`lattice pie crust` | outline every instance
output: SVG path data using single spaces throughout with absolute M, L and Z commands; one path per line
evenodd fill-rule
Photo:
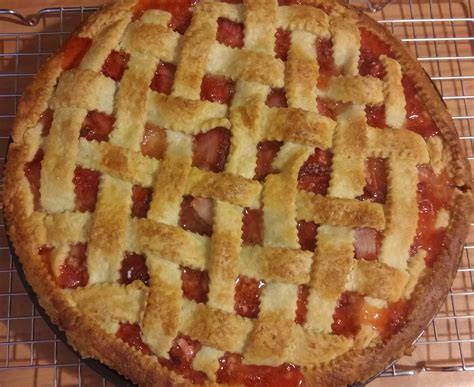
M 142 385 L 190 384 L 189 376 L 157 359 L 170 359 L 170 349 L 179 335 L 201 343 L 190 364 L 210 384 L 227 381 L 221 374 L 225 353 L 241 354 L 243 364 L 278 367 L 287 362 L 295 366 L 307 385 L 342 384 L 365 380 L 405 352 L 436 311 L 453 278 L 469 218 L 471 204 L 469 167 L 463 156 L 450 117 L 426 75 L 401 45 L 374 21 L 334 1 L 314 0 L 285 6 L 274 0 L 245 0 L 240 4 L 202 1 L 192 9 L 192 19 L 184 34 L 169 27 L 171 14 L 149 1 L 123 0 L 92 16 L 75 37 L 90 44 L 76 63 L 66 65 L 67 49 L 52 57 L 36 77 L 22 99 L 12 136 L 6 173 L 5 208 L 9 234 L 40 302 L 82 355 L 95 357 Z M 443 244 L 433 264 L 426 264 L 426 250 L 409 251 L 417 234 L 419 204 L 417 197 L 420 165 L 428 165 L 436 175 L 447 174 L 452 188 L 450 199 L 439 212 L 436 227 L 445 230 Z M 381 309 L 399 302 L 409 302 L 410 309 L 403 326 L 388 337 L 366 320 L 353 336 L 334 332 L 334 315 L 343 294 L 362 295 L 365 304 Z M 230 131 L 230 148 L 222 171 L 205 170 L 193 162 L 193 137 L 219 127 Z M 212 235 L 202 235 L 180 227 L 181 204 L 185 195 L 213 199 Z M 300 170 L 316 148 L 331 153 L 331 173 L 326 195 L 298 187 Z M 408 128 L 403 76 L 411 77 L 419 99 L 439 131 L 428 139 Z M 386 73 L 381 77 L 360 74 L 361 27 L 387 44 L 393 54 L 377 56 Z M 86 285 L 62 289 L 56 280 L 73 246 L 85 244 L 88 279 Z M 236 280 L 240 275 L 264 282 L 257 317 L 244 317 L 235 311 Z M 370 158 L 384 159 L 387 170 L 387 195 L 384 203 L 361 199 L 366 183 L 366 161 Z M 75 172 L 77 167 L 101 174 L 94 210 L 79 211 L 76 201 Z M 201 85 L 206 74 L 221 75 L 232 81 L 236 90 L 229 104 L 201 100 Z M 207 302 L 198 302 L 183 296 L 182 267 L 208 272 Z M 106 140 L 88 139 L 81 134 L 84 120 L 92 110 L 114 117 L 113 128 Z M 120 284 L 120 272 L 125 251 L 145 256 L 149 280 Z M 377 260 L 359 259 L 354 252 L 355 233 L 364 227 L 382 235 Z M 334 65 L 340 70 L 322 87 L 318 86 L 319 67 L 315 39 L 331 40 Z M 283 142 L 272 164 L 272 172 L 263 179 L 254 179 L 259 144 L 265 141 Z M 243 209 L 262 210 L 262 243 L 242 244 Z M 244 25 L 243 47 L 232 48 L 215 40 L 220 18 Z M 140 148 L 146 125 L 162 128 L 167 146 L 161 158 L 144 154 Z M 159 62 L 174 64 L 176 69 L 170 94 L 149 88 Z M 125 53 L 129 61 L 119 81 L 104 74 L 103 66 L 112 51 Z M 151 190 L 151 201 L 144 217 L 132 216 L 134 185 Z M 297 227 L 298 220 L 318 224 L 314 251 L 302 248 Z M 145 352 L 115 336 L 122 323 L 137 325 Z M 42 150 L 38 197 L 24 170 Z M 275 33 L 279 28 L 289 32 L 289 49 L 285 61 L 275 55 Z M 367 120 L 366 107 L 384 105 L 386 125 L 374 128 Z M 265 101 L 273 89 L 284 89 L 288 107 L 270 107 Z M 318 98 L 337 101 L 340 107 L 333 117 L 321 114 L 316 103 Z M 294 322 L 301 286 L 307 290 L 304 322 Z M 52 122 L 46 133 L 43 114 L 52 110 Z

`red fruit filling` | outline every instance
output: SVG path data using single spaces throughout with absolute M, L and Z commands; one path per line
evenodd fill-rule
M 263 221 L 263 211 L 260 209 L 255 209 L 245 208 L 243 211 L 242 239 L 244 245 L 261 245 L 263 241 L 262 231 Z
M 435 175 L 432 169 L 426 165 L 419 166 L 419 181 L 417 189 L 417 198 L 419 211 L 418 218 L 417 233 L 410 251 L 411 256 L 415 255 L 418 249 L 424 249 L 427 253 L 425 260 L 430 267 L 444 246 L 444 239 L 446 228 L 441 228 L 435 229 L 437 217 L 440 210 L 447 207 L 453 193 L 453 185 L 449 178 L 448 174 L 444 172 L 439 175 Z
M 333 76 L 339 75 L 340 72 L 337 68 L 334 61 L 333 50 L 333 45 L 331 39 L 324 39 L 318 38 L 316 42 L 317 59 L 319 66 L 319 75 L 317 85 L 319 89 L 324 90 L 328 87 L 330 78 Z
M 86 262 L 87 256 L 86 257 L 87 244 L 80 243 L 71 246 L 67 257 L 59 269 L 59 275 L 56 279 L 57 284 L 62 288 L 74 288 L 86 286 L 89 278 Z
M 160 62 L 158 65 L 153 78 L 149 87 L 154 91 L 168 95 L 171 94 L 173 84 L 176 70 L 176 66 L 170 63 Z
M 64 70 L 68 70 L 77 67 L 81 62 L 91 45 L 92 41 L 90 38 L 86 38 L 82 37 L 72 36 L 65 43 L 63 49 L 63 61 L 62 66 Z
M 387 192 L 387 177 L 388 171 L 385 159 L 377 158 L 370 158 L 366 160 L 366 185 L 364 188 L 364 193 L 359 199 L 365 200 L 369 200 L 374 202 L 383 204 L 386 200 Z
M 317 97 L 317 107 L 320 114 L 335 120 L 340 111 L 345 104 L 341 102 L 335 101 L 329 98 Z
M 260 302 L 260 297 L 262 289 L 265 285 L 265 281 L 258 280 L 244 276 L 239 276 L 236 281 L 235 292 L 235 310 L 237 314 L 243 317 L 254 318 L 258 317 Z
M 75 199 L 77 210 L 81 212 L 94 211 L 97 199 L 97 195 L 100 181 L 100 173 L 92 170 L 80 167 L 76 167 L 73 180 L 76 198 Z
M 224 18 L 218 18 L 218 27 L 216 36 L 216 40 L 220 43 L 233 48 L 242 48 L 244 44 L 244 25 L 240 23 L 236 23 Z
M 192 15 L 189 8 L 193 6 L 199 2 L 199 0 L 181 0 L 177 1 L 165 0 L 140 0 L 132 10 L 135 20 L 141 17 L 144 12 L 153 9 L 158 9 L 166 11 L 172 14 L 172 16 L 169 27 L 182 34 L 184 34 L 190 23 Z
M 201 348 L 201 344 L 197 341 L 193 340 L 188 337 L 180 335 L 175 339 L 169 352 L 169 359 L 160 358 L 159 360 L 160 364 L 176 372 L 196 384 L 202 384 L 207 380 L 207 376 L 203 372 L 195 371 L 192 365 L 193 360 L 197 353 Z
M 366 324 L 370 325 L 378 330 L 382 338 L 386 340 L 395 334 L 406 324 L 408 315 L 411 308 L 410 302 L 406 300 L 402 300 L 388 305 L 381 309 L 366 303 L 362 295 L 352 292 L 345 292 L 341 297 L 339 301 L 333 317 L 332 329 L 334 334 L 350 337 L 355 337 L 359 331 L 362 324 Z
M 228 129 L 220 127 L 218 127 L 207 132 L 196 135 L 193 139 L 192 149 L 193 151 L 193 165 L 202 169 L 214 172 L 223 172 L 230 146 L 230 133 Z
M 144 255 L 138 254 L 131 252 L 125 252 L 124 257 L 120 271 L 120 282 L 126 285 L 131 283 L 136 280 L 142 281 L 145 285 L 149 286 L 149 276 L 147 267 L 146 263 L 146 259 Z
M 407 128 L 419 134 L 426 140 L 439 133 L 439 130 L 432 119 L 430 117 L 424 105 L 417 96 L 417 91 L 414 83 L 407 75 L 403 75 L 402 82 L 406 103 L 406 117 L 407 121 L 406 124 Z
M 102 67 L 102 73 L 106 76 L 111 78 L 116 81 L 120 81 L 122 77 L 124 72 L 128 67 L 128 63 L 130 55 L 123 51 L 117 51 L 113 50 L 107 58 Z
M 377 260 L 382 240 L 382 236 L 381 233 L 374 229 L 370 228 L 357 228 L 355 231 L 355 239 L 354 243 L 355 253 L 355 259 L 363 259 L 369 261 L 373 261 Z
M 108 141 L 110 132 L 112 131 L 115 118 L 102 112 L 94 111 L 90 111 L 86 116 L 81 128 L 80 135 L 82 137 L 89 141 L 95 140 L 100 141 Z
M 204 100 L 230 105 L 235 92 L 235 83 L 230 79 L 223 76 L 205 75 L 202 82 L 201 89 L 201 99 Z
M 304 325 L 306 321 L 307 317 L 307 305 L 309 294 L 309 292 L 310 288 L 308 286 L 304 285 L 300 285 L 298 288 L 297 309 L 296 310 L 295 322 L 300 325 Z
M 379 105 L 369 105 L 371 106 L 366 106 L 365 110 L 367 122 L 368 125 L 374 127 L 378 128 L 382 128 L 382 129 L 387 127 L 386 122 L 385 110 L 385 106 L 383 105 L 377 106 Z
M 115 336 L 119 338 L 129 345 L 141 351 L 145 355 L 152 355 L 150 348 L 142 341 L 141 336 L 141 330 L 138 324 L 122 323 L 121 324 Z
M 364 28 L 360 28 L 361 38 L 361 52 L 359 62 L 359 73 L 364 76 L 370 75 L 378 78 L 383 79 L 385 75 L 385 67 L 379 58 L 382 54 L 393 58 L 393 54 L 390 49 L 390 46 L 383 41 L 371 32 Z
M 266 100 L 266 105 L 271 108 L 287 108 L 288 106 L 285 91 L 284 89 L 272 89 Z
M 145 127 L 143 137 L 141 144 L 141 152 L 145 155 L 157 159 L 162 159 L 167 148 L 167 136 L 165 130 L 155 125 L 150 124 L 146 124 Z
M 279 28 L 276 33 L 275 36 L 276 41 L 275 42 L 275 49 L 276 57 L 286 62 L 291 43 L 291 35 L 290 31 Z
M 25 164 L 24 171 L 26 177 L 30 185 L 31 190 L 33 195 L 33 202 L 35 211 L 40 209 L 40 185 L 41 167 L 41 163 L 44 156 L 43 150 L 39 149 L 33 159 L 29 162 Z
M 272 168 L 272 164 L 280 149 L 283 143 L 279 141 L 265 141 L 257 144 L 257 159 L 255 173 L 255 179 L 262 181 L 270 174 L 276 171 Z
M 330 178 L 331 168 L 331 161 L 332 155 L 330 151 L 323 151 L 317 148 L 315 151 L 302 166 L 299 172 L 298 181 L 298 188 L 304 190 L 323 195 L 327 193 Z
M 297 224 L 298 236 L 300 245 L 303 250 L 311 251 L 315 251 L 316 243 L 316 236 L 318 225 L 313 222 L 307 222 L 303 220 L 299 220 Z
M 148 188 L 137 185 L 134 185 L 132 189 L 132 216 L 139 218 L 144 218 L 149 210 L 150 204 L 152 197 L 153 192 L 152 188 Z
M 49 108 L 41 114 L 39 120 L 39 122 L 42 126 L 42 136 L 48 136 L 49 134 L 52 123 L 54 112 L 50 109 Z
M 199 303 L 206 303 L 208 299 L 208 287 L 209 279 L 208 272 L 206 271 L 195 270 L 187 267 L 183 267 L 182 270 L 182 288 L 184 296 Z
M 242 356 L 238 354 L 227 353 L 219 360 L 220 366 L 217 375 L 217 380 L 219 383 L 243 385 L 247 387 L 268 386 L 300 387 L 304 385 L 304 377 L 297 367 L 286 363 L 277 367 L 251 365 L 243 364 L 242 360 Z
M 183 229 L 203 235 L 212 236 L 213 202 L 209 199 L 195 198 L 191 196 L 185 196 L 181 204 L 181 209 L 179 219 L 179 224 Z

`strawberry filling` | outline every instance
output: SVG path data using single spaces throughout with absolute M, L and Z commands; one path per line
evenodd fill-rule
M 208 287 L 209 279 L 208 272 L 206 271 L 195 270 L 187 267 L 183 267 L 182 270 L 182 290 L 185 297 L 198 303 L 206 303 L 208 299 L 207 292 L 208 294 Z
M 170 63 L 160 62 L 158 65 L 153 78 L 149 87 L 154 91 L 168 95 L 171 94 L 173 84 L 176 70 L 176 66 Z
M 308 251 L 315 251 L 316 243 L 316 236 L 318 225 L 313 222 L 307 222 L 303 220 L 299 220 L 297 224 L 298 236 L 299 242 L 302 249 Z
M 332 329 L 333 333 L 347 337 L 355 337 L 360 330 L 362 324 L 371 326 L 379 331 L 382 338 L 386 340 L 398 332 L 406 323 L 411 306 L 409 301 L 403 300 L 389 304 L 383 308 L 379 308 L 367 303 L 362 295 L 352 292 L 345 292 L 339 300 L 333 316 L 333 320 Z
M 139 19 L 145 11 L 157 9 L 169 12 L 172 16 L 169 27 L 182 34 L 186 31 L 191 21 L 192 14 L 189 8 L 193 6 L 199 2 L 199 0 L 181 0 L 177 1 L 165 0 L 140 0 L 135 6 L 132 11 L 134 16 L 134 20 Z
M 393 57 L 393 54 L 390 49 L 390 46 L 384 42 L 374 34 L 364 28 L 360 28 L 361 38 L 361 49 L 359 61 L 359 71 L 360 75 L 365 76 L 370 75 L 382 79 L 384 78 L 386 72 L 385 67 L 380 59 L 381 54 L 389 57 Z
M 102 112 L 94 111 L 90 111 L 86 116 L 81 128 L 80 135 L 82 137 L 89 141 L 95 140 L 100 141 L 108 141 L 110 132 L 112 131 L 115 118 Z
M 291 44 L 291 36 L 290 31 L 279 28 L 276 33 L 275 36 L 275 51 L 276 57 L 284 61 L 286 61 L 288 56 L 288 54 Z
M 216 39 L 219 43 L 223 44 L 232 48 L 242 48 L 244 44 L 244 25 L 240 23 L 236 23 L 224 18 L 218 18 L 218 27 L 216 35 Z
M 86 262 L 87 256 L 86 257 L 87 244 L 78 243 L 80 244 L 71 245 L 69 253 L 63 264 L 59 267 L 59 275 L 56 279 L 57 284 L 62 288 L 74 288 L 86 286 L 89 278 Z
M 128 67 L 128 63 L 130 56 L 126 52 L 122 51 L 117 51 L 113 50 L 104 63 L 102 67 L 102 73 L 106 76 L 111 78 L 116 81 L 120 81 L 122 77 L 124 72 Z
M 212 234 L 213 205 L 211 199 L 195 198 L 191 196 L 184 196 L 183 200 L 181 204 L 181 209 L 179 219 L 179 225 L 184 229 L 202 235 L 211 236 Z
M 31 161 L 25 164 L 24 170 L 25 176 L 29 183 L 31 191 L 33 195 L 33 202 L 35 211 L 40 209 L 40 185 L 41 167 L 41 163 L 45 153 L 40 149 Z
M 302 166 L 299 172 L 298 181 L 298 188 L 304 190 L 312 192 L 316 194 L 326 195 L 329 184 L 331 169 L 331 162 L 332 154 L 328 151 L 324 151 L 317 148 L 315 151 Z
M 435 175 L 432 169 L 426 165 L 419 166 L 419 181 L 417 189 L 417 198 L 419 211 L 418 214 L 418 221 L 416 237 L 411 247 L 410 254 L 412 257 L 420 249 L 424 249 L 427 253 L 425 260 L 428 266 L 431 266 L 443 247 L 444 247 L 444 238 L 446 231 L 445 227 L 439 228 L 435 228 L 438 214 L 441 209 L 447 207 L 453 192 L 453 186 L 446 171 L 439 175 Z
M 142 341 L 141 336 L 141 330 L 138 324 L 122 323 L 121 324 L 115 336 L 119 338 L 129 345 L 135 348 L 140 351 L 145 355 L 151 355 L 152 353 L 149 347 Z
M 333 50 L 333 45 L 331 39 L 325 39 L 317 38 L 316 45 L 317 59 L 319 66 L 319 75 L 317 85 L 319 89 L 323 90 L 327 89 L 331 77 L 335 76 L 340 74 L 340 70 L 336 66 L 334 61 Z
M 146 263 L 146 259 L 144 255 L 138 254 L 131 252 L 125 252 L 124 257 L 120 271 L 120 283 L 126 285 L 131 283 L 136 280 L 142 281 L 145 285 L 149 286 L 149 276 L 147 267 Z
M 204 100 L 230 105 L 235 92 L 235 83 L 231 80 L 223 76 L 205 75 L 202 82 L 201 89 L 201 99 Z
M 317 98 L 317 107 L 320 114 L 335 120 L 337 116 L 345 104 L 328 98 L 318 97 Z
M 91 45 L 92 41 L 90 38 L 86 38 L 74 36 L 71 36 L 65 43 L 63 49 L 63 61 L 62 66 L 64 70 L 68 70 L 77 67 L 81 62 Z
M 439 130 L 427 112 L 424 105 L 417 95 L 417 91 L 414 83 L 407 75 L 403 75 L 402 82 L 406 103 L 406 117 L 407 121 L 406 124 L 407 128 L 419 134 L 426 140 L 439 133 Z
M 137 185 L 134 185 L 132 189 L 132 216 L 139 218 L 144 218 L 149 210 L 153 192 L 153 188 L 148 188 Z
M 244 245 L 261 245 L 263 241 L 262 231 L 263 221 L 263 211 L 260 209 L 255 209 L 245 208 L 243 211 L 242 239 Z
M 193 151 L 193 165 L 202 169 L 214 172 L 219 172 L 223 171 L 230 147 L 230 133 L 228 129 L 220 127 L 218 127 L 207 132 L 196 135 L 193 139 L 192 149 Z
M 365 110 L 367 122 L 368 125 L 373 127 L 380 128 L 384 129 L 387 125 L 386 126 L 385 106 L 383 105 L 377 106 L 379 105 L 368 105 L 370 106 L 366 106 Z
M 308 286 L 304 285 L 300 285 L 298 288 L 297 309 L 296 310 L 295 322 L 300 325 L 304 325 L 306 321 L 307 317 L 307 305 L 309 294 L 309 292 L 310 288 Z
M 192 365 L 193 360 L 197 353 L 201 348 L 201 344 L 197 341 L 193 340 L 188 337 L 180 335 L 175 339 L 169 352 L 169 359 L 160 358 L 159 361 L 161 365 L 173 370 L 179 374 L 197 384 L 202 384 L 207 380 L 207 376 L 203 372 L 195 371 Z
M 388 172 L 386 163 L 386 159 L 376 158 L 370 158 L 366 160 L 366 185 L 364 188 L 364 193 L 359 199 L 372 201 L 381 204 L 385 203 L 387 194 L 387 176 Z
M 155 125 L 147 123 L 145 126 L 143 137 L 141 144 L 141 152 L 145 155 L 157 159 L 162 159 L 167 148 L 167 135 L 165 130 Z
M 97 199 L 97 195 L 100 181 L 100 173 L 92 170 L 80 167 L 76 167 L 73 180 L 76 198 L 75 201 L 77 210 L 81 212 L 94 211 Z
M 257 144 L 257 159 L 255 173 L 255 179 L 262 181 L 270 174 L 276 171 L 272 168 L 272 164 L 278 153 L 283 143 L 279 141 L 265 141 Z
M 42 136 L 46 137 L 47 136 L 49 135 L 50 129 L 52 125 L 52 123 L 54 112 L 50 109 L 49 108 L 41 114 L 39 120 L 39 124 L 43 125 L 42 126 Z
M 382 240 L 382 234 L 376 230 L 371 228 L 357 228 L 355 231 L 355 239 L 354 243 L 355 253 L 355 259 L 363 259 L 369 261 L 373 261 L 377 260 Z
M 271 108 L 287 108 L 288 106 L 285 91 L 284 89 L 272 89 L 266 100 L 266 105 Z
M 260 302 L 260 297 L 262 289 L 265 285 L 264 281 L 258 280 L 244 276 L 239 276 L 236 281 L 235 292 L 235 310 L 237 314 L 243 317 L 254 318 L 258 317 Z
M 268 386 L 300 387 L 304 385 L 304 377 L 297 367 L 290 364 L 286 364 L 276 367 L 252 365 L 247 365 L 242 362 L 242 356 L 238 354 L 227 353 L 219 360 L 220 366 L 217 375 L 217 379 L 218 383 L 222 383 L 234 385 L 235 384 L 243 385 L 247 387 Z

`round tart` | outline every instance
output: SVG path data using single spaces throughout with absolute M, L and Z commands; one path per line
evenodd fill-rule
M 91 17 L 42 68 L 21 99 L 9 149 L 4 204 L 10 238 L 42 306 L 84 357 L 95 357 L 139 385 L 237 384 L 266 386 L 337 385 L 367 380 L 406 352 L 436 312 L 452 282 L 465 237 L 471 209 L 471 176 L 450 116 L 426 74 L 399 42 L 373 20 L 340 2 L 319 0 L 170 1 L 166 0 L 123 0 L 112 4 Z

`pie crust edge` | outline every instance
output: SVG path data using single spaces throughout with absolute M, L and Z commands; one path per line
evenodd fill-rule
M 177 374 L 160 365 L 153 357 L 143 356 L 139 351 L 117 338 L 111 340 L 95 321 L 80 314 L 72 307 L 55 283 L 42 261 L 37 249 L 38 229 L 27 215 L 29 204 L 25 197 L 31 188 L 26 184 L 19 184 L 24 176 L 24 166 L 28 159 L 29 148 L 23 139 L 29 128 L 34 127 L 47 106 L 47 102 L 62 70 L 63 53 L 59 52 L 47 61 L 22 96 L 12 134 L 13 141 L 9 146 L 5 177 L 4 211 L 8 226 L 8 233 L 23 266 L 27 279 L 38 296 L 39 301 L 55 324 L 65 331 L 69 342 L 85 357 L 94 357 L 121 373 L 130 377 L 133 382 L 145 385 L 188 385 L 187 381 Z M 308 385 L 330 385 L 351 383 L 365 380 L 384 369 L 390 361 L 397 359 L 410 350 L 414 341 L 430 321 L 444 301 L 456 273 L 457 265 L 463 249 L 463 242 L 468 232 L 472 207 L 470 167 L 462 150 L 453 122 L 433 84 L 419 64 L 398 40 L 376 22 L 361 12 L 340 2 L 341 6 L 356 14 L 360 25 L 377 35 L 390 46 L 403 69 L 414 81 L 420 97 L 440 131 L 451 157 L 448 167 L 454 177 L 456 194 L 453 200 L 453 211 L 446 235 L 446 244 L 430 271 L 418 285 L 412 298 L 413 306 L 407 324 L 384 344 L 362 350 L 353 350 L 317 368 L 301 367 Z M 93 30 L 98 34 L 121 14 L 130 8 L 131 1 L 123 1 L 105 7 L 100 13 L 91 17 L 82 28 Z

